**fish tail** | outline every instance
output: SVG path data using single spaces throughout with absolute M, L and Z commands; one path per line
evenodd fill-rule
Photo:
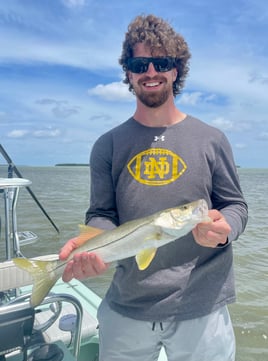
M 32 276 L 33 280 L 33 285 L 32 294 L 30 299 L 30 303 L 32 307 L 38 306 L 43 300 L 57 281 L 61 276 L 54 271 L 58 265 L 58 261 L 48 261 L 34 260 L 30 260 L 26 258 L 14 258 L 13 261 L 15 265 L 22 269 L 26 271 Z

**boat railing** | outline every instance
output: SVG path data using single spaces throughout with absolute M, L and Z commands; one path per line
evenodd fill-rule
M 5 235 L 6 255 L 6 259 L 9 260 L 13 257 L 17 257 L 21 256 L 20 245 L 20 235 L 18 231 L 16 209 L 19 191 L 20 187 L 25 187 L 31 184 L 31 181 L 23 178 L 0 178 L 0 188 L 2 191 L 4 199 L 5 219 Z M 31 237 L 33 240 L 37 239 L 37 236 L 31 232 Z
M 32 198 L 43 213 L 57 232 L 60 233 L 59 229 L 53 221 L 39 201 L 34 193 L 29 186 L 33 183 L 29 180 L 24 178 L 2 145 L 0 143 L 0 153 L 7 163 L 8 166 L 7 171 L 7 178 L 0 178 L 0 196 L 2 193 L 4 200 L 5 242 L 6 250 L 6 260 L 10 260 L 13 257 L 17 257 L 22 256 L 20 249 L 21 245 L 32 243 L 36 241 L 38 237 L 33 231 L 25 231 L 19 232 L 17 228 L 17 222 L 16 209 L 19 191 L 23 187 L 28 191 Z M 2 226 L 1 217 L 0 215 L 0 236 Z
M 23 176 L 10 157 L 2 145 L 0 143 L 0 153 L 8 164 L 8 171 L 7 178 L 14 178 L 14 174 L 19 178 L 24 178 Z M 32 198 L 43 213 L 53 227 L 56 231 L 57 233 L 61 233 L 59 229 L 55 223 L 48 214 L 30 187 L 29 184 L 25 184 L 24 186 Z M 1 188 L 0 191 L 1 193 Z

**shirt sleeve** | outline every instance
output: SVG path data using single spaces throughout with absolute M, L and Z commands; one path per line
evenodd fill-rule
M 118 217 L 116 207 L 115 192 L 112 177 L 112 158 L 113 154 L 112 143 L 112 137 L 107 134 L 99 138 L 93 147 L 90 158 L 90 206 L 86 213 L 85 223 L 92 226 L 107 230 L 111 229 L 118 225 Z
M 241 189 L 237 168 L 235 164 L 231 147 L 225 135 L 222 134 L 221 142 L 219 143 L 216 155 L 215 169 L 213 173 L 212 202 L 214 208 L 220 210 L 231 227 L 231 231 L 229 235 L 227 244 L 237 239 L 244 230 L 246 226 L 248 217 L 248 208 Z

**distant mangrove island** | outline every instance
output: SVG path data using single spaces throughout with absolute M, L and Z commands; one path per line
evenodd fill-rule
M 81 163 L 58 163 L 60 164 L 55 164 L 55 166 L 89 166 L 89 164 L 85 163 L 87 164 Z

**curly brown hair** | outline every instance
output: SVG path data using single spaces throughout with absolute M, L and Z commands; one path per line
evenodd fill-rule
M 125 73 L 125 79 L 122 81 L 126 84 L 129 84 L 129 90 L 133 92 L 133 88 L 128 79 L 127 66 L 127 60 L 133 57 L 133 49 L 137 43 L 143 43 L 151 49 L 151 54 L 156 56 L 160 54 L 163 56 L 170 56 L 176 58 L 176 67 L 178 71 L 178 75 L 173 85 L 173 95 L 175 96 L 180 93 L 184 85 L 185 79 L 189 70 L 189 60 L 191 56 L 187 43 L 181 35 L 175 32 L 173 28 L 165 21 L 161 18 L 151 15 L 139 15 L 129 24 L 123 44 L 121 57 L 119 59 L 119 63 L 122 67 Z

